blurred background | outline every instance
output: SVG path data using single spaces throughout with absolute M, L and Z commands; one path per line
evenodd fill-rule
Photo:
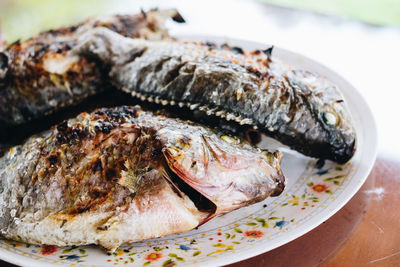
M 172 35 L 187 34 L 213 35 L 245 39 L 276 45 L 308 56 L 331 68 L 349 80 L 363 95 L 371 107 L 375 116 L 380 137 L 379 151 L 385 155 L 400 158 L 400 144 L 397 140 L 400 127 L 397 121 L 399 112 L 397 108 L 400 95 L 400 86 L 398 80 L 400 68 L 400 0 L 212 0 L 192 1 L 166 0 L 162 1 L 150 0 L 56 0 L 0 0 L 0 10 L 1 38 L 10 42 L 20 39 L 27 38 L 40 31 L 80 22 L 90 16 L 120 13 L 134 13 L 155 7 L 177 7 L 186 20 L 186 24 L 169 23 L 168 27 Z
M 1 20 L 4 35 L 10 42 L 20 38 L 26 38 L 42 30 L 69 24 L 81 21 L 89 16 L 107 14 L 136 11 L 138 5 L 145 6 L 154 4 L 161 5 L 169 4 L 176 6 L 183 3 L 183 1 L 137 1 L 115 0 L 59 0 L 55 1 L 49 0 L 0 0 Z M 261 0 L 258 2 L 272 5 L 337 16 L 344 18 L 359 20 L 371 25 L 382 26 L 400 26 L 400 0 L 289 0 Z M 208 9 L 215 9 L 215 4 L 219 5 L 216 0 L 208 3 Z M 225 1 L 226 5 L 221 12 L 229 12 L 230 4 Z M 196 6 L 201 1 L 191 2 L 190 5 Z M 249 0 L 242 2 L 252 2 Z M 203 16 L 207 14 L 197 14 Z M 221 13 L 221 18 L 225 15 Z

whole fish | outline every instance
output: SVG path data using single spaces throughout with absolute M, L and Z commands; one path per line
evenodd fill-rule
M 356 135 L 343 97 L 338 88 L 324 77 L 312 72 L 293 69 L 289 66 L 271 57 L 272 48 L 262 51 L 246 52 L 237 47 L 219 47 L 211 44 L 136 40 L 124 37 L 107 29 L 97 28 L 81 36 L 78 46 L 74 49 L 73 53 L 96 57 L 110 67 L 110 76 L 116 86 L 140 99 L 165 105 L 175 105 L 188 107 L 193 110 L 203 111 L 207 114 L 249 125 L 306 155 L 323 159 L 328 159 L 341 163 L 347 162 L 354 154 Z
M 77 117 L 64 122 L 43 133 L 29 139 L 22 145 L 11 148 L 0 160 L 0 234 L 7 238 L 35 244 L 46 244 L 60 246 L 98 244 L 112 251 L 124 243 L 142 240 L 190 230 L 215 216 L 262 200 L 269 196 L 279 195 L 284 187 L 284 178 L 280 169 L 280 152 L 270 153 L 253 147 L 241 139 L 225 135 L 197 124 L 144 111 L 140 107 L 124 106 L 112 108 L 103 108 L 90 113 L 82 113 Z
M 82 100 L 107 88 L 107 82 L 102 74 L 105 70 L 94 60 L 77 56 L 72 56 L 68 53 L 75 45 L 78 37 L 90 29 L 100 26 L 105 27 L 122 35 L 134 38 L 157 39 L 167 38 L 168 34 L 164 26 L 164 21 L 170 17 L 176 21 L 183 22 L 182 18 L 176 10 L 153 10 L 146 13 L 144 12 L 134 15 L 121 15 L 90 19 L 81 24 L 75 26 L 62 28 L 41 33 L 34 37 L 22 42 L 18 41 L 8 46 L 4 51 L 0 52 L 0 123 L 1 127 L 19 125 L 51 113 L 60 108 L 77 104 Z

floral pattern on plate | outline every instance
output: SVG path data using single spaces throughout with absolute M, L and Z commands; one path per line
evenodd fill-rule
M 320 169 L 316 168 L 316 160 L 309 160 L 303 173 L 287 187 L 281 196 L 274 198 L 269 198 L 263 202 L 247 207 L 245 212 L 237 211 L 221 216 L 218 221 L 209 221 L 206 228 L 202 226 L 189 232 L 130 244 L 125 244 L 112 254 L 108 254 L 102 248 L 94 246 L 88 246 L 60 248 L 53 246 L 41 246 L 25 244 L 13 241 L 5 240 L 0 240 L 0 249 L 9 250 L 24 256 L 54 264 L 78 266 L 111 266 L 132 264 L 140 266 L 169 266 L 207 262 L 210 257 L 217 258 L 223 255 L 234 253 L 239 250 L 248 249 L 272 240 L 291 231 L 295 231 L 297 227 L 305 223 L 320 210 L 326 208 L 342 191 L 348 184 L 350 175 L 353 170 L 351 164 L 339 165 L 328 162 Z M 233 222 L 221 225 L 225 221 Z M 226 218 L 230 217 L 230 220 L 223 220 Z

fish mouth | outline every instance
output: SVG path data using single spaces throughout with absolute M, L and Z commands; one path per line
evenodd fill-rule
M 277 196 L 282 193 L 285 186 L 285 180 L 280 168 L 280 164 L 282 153 L 278 152 L 272 153 L 265 151 L 252 151 L 247 154 L 243 151 L 239 153 L 224 147 L 222 142 L 218 143 L 210 137 L 202 136 L 201 150 L 202 152 L 194 157 L 184 153 L 179 153 L 176 147 L 171 146 L 163 150 L 165 164 L 164 171 L 169 179 L 181 190 L 187 193 L 200 210 L 204 210 L 209 212 L 209 216 L 206 220 L 226 213 L 261 201 L 270 196 Z
M 326 136 L 327 142 L 317 143 L 314 151 L 317 151 L 316 156 L 322 159 L 328 159 L 340 164 L 343 164 L 349 161 L 353 156 L 356 150 L 356 137 L 353 129 L 346 131 L 345 127 L 337 129 L 333 128 L 323 125 Z
M 200 221 L 199 226 L 210 220 L 216 216 L 217 206 L 213 202 L 189 185 L 170 168 L 166 162 L 164 162 L 162 169 L 163 176 L 170 185 L 174 192 L 181 198 L 185 195 L 191 200 L 197 209 L 200 214 L 202 214 Z
M 330 159 L 340 164 L 343 164 L 349 161 L 353 156 L 356 150 L 356 139 L 354 138 L 349 142 L 348 141 L 347 145 L 340 146 L 339 148 L 333 149 L 331 151 L 331 155 L 332 155 Z
M 353 157 L 356 150 L 356 138 L 349 139 L 344 142 L 335 141 L 335 138 L 331 138 L 332 142 L 328 143 L 324 142 L 320 142 L 310 143 L 306 146 L 299 146 L 296 138 L 289 137 L 285 137 L 280 141 L 288 146 L 293 149 L 307 156 L 312 157 L 319 159 L 330 160 L 335 162 L 339 164 L 344 164 L 350 160 Z

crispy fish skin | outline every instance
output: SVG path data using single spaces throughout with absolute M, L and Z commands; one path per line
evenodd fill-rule
M 166 38 L 168 34 L 163 25 L 164 20 L 171 16 L 179 21 L 179 14 L 174 10 L 164 10 L 130 15 L 121 15 L 89 19 L 83 23 L 75 26 L 62 28 L 41 33 L 34 37 L 22 42 L 18 41 L 8 46 L 4 51 L 0 52 L 0 124 L 5 125 L 19 125 L 51 113 L 58 109 L 76 104 L 82 100 L 107 88 L 107 82 L 102 74 L 104 70 L 99 63 L 94 60 L 77 56 L 69 56 L 68 51 L 75 46 L 77 37 L 92 28 L 102 26 L 125 36 L 133 38 L 158 39 Z
M 351 123 L 351 118 L 343 97 L 336 86 L 323 77 L 315 73 L 301 70 L 296 70 L 270 57 L 271 50 L 246 52 L 239 48 L 221 47 L 199 43 L 155 42 L 125 38 L 106 29 L 98 28 L 81 37 L 79 46 L 73 51 L 78 54 L 88 54 L 96 57 L 110 66 L 111 70 L 110 74 L 116 86 L 140 99 L 163 104 L 185 106 L 243 124 L 248 124 L 300 152 L 313 157 L 332 160 L 341 163 L 347 162 L 354 154 L 356 135 Z
M 213 217 L 262 200 L 271 195 L 279 195 L 284 187 L 284 179 L 279 166 L 280 154 L 261 151 L 236 138 L 223 135 L 196 124 L 143 111 L 140 107 L 123 106 L 114 108 L 103 108 L 91 113 L 82 113 L 77 118 L 66 121 L 46 132 L 30 138 L 22 145 L 11 148 L 0 160 L 0 234 L 7 238 L 35 244 L 47 244 L 62 246 L 92 244 L 98 244 L 112 251 L 119 247 L 122 243 L 142 240 L 190 230 Z

